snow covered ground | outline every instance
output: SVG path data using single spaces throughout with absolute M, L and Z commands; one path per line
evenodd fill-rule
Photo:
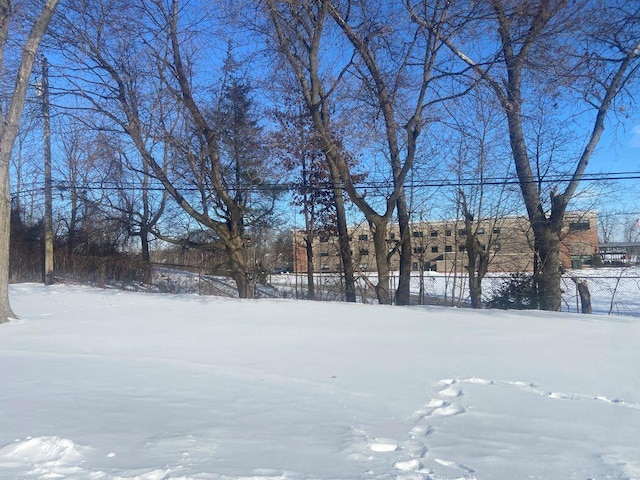
M 224 298 L 125 292 L 76 286 L 23 284 L 10 287 L 13 306 L 20 319 L 0 326 L 0 479 L 156 480 L 175 479 L 255 480 L 452 479 L 640 479 L 640 318 L 535 312 L 476 311 L 433 307 L 398 307 L 278 300 L 242 301 Z

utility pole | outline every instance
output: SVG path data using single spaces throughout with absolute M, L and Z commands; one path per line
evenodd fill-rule
M 48 66 L 46 57 L 42 56 L 42 86 L 44 146 L 44 167 L 45 183 L 44 188 L 45 202 L 44 225 L 44 251 L 43 282 L 46 286 L 54 283 L 54 248 L 53 241 L 54 239 L 52 221 L 52 184 L 51 161 L 51 139 L 50 118 L 49 95 Z

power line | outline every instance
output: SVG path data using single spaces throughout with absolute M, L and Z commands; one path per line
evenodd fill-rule
M 450 179 L 436 179 L 429 181 L 409 181 L 403 186 L 407 189 L 423 188 L 471 187 L 517 185 L 521 183 L 516 177 L 487 177 L 480 181 L 472 178 Z M 57 179 L 54 183 L 56 191 L 62 192 L 70 190 L 83 191 L 165 191 L 163 185 L 148 186 L 144 187 L 136 183 L 130 182 L 100 181 L 87 182 L 74 186 L 72 182 Z M 229 186 L 225 188 L 230 192 L 303 191 L 315 191 L 333 188 L 330 182 L 322 182 L 311 185 L 302 185 L 292 182 L 284 182 L 282 183 L 264 183 L 237 187 Z M 581 181 L 587 182 L 640 180 L 640 171 L 625 171 L 582 175 Z M 367 180 L 355 183 L 356 187 L 364 190 L 393 188 L 393 183 L 387 180 Z M 573 178 L 569 175 L 558 174 L 531 180 L 525 183 L 543 184 L 568 182 Z M 210 186 L 174 185 L 179 191 L 188 192 L 199 192 L 203 189 L 208 190 Z M 35 182 L 30 184 L 30 188 L 12 192 L 12 196 L 37 192 L 43 190 Z

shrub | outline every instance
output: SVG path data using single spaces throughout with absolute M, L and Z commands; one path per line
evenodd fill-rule
M 522 310 L 529 309 L 537 309 L 535 284 L 534 286 L 533 275 L 524 273 L 512 273 L 509 277 L 505 278 L 501 284 L 492 292 L 492 298 L 487 304 L 487 308 L 512 309 Z

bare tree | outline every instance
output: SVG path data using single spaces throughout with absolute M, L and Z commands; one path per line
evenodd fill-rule
M 398 304 L 409 303 L 409 286 L 411 262 L 411 238 L 409 232 L 409 216 L 404 187 L 405 180 L 413 164 L 418 147 L 418 139 L 426 121 L 425 114 L 434 104 L 448 98 L 443 95 L 433 95 L 436 83 L 449 75 L 436 67 L 441 43 L 438 35 L 406 21 L 406 13 L 392 7 L 378 10 L 365 2 L 347 2 L 343 5 L 326 0 L 311 0 L 302 2 L 267 2 L 275 39 L 296 77 L 315 127 L 323 144 L 329 164 L 337 173 L 350 199 L 360 210 L 367 220 L 373 238 L 378 276 L 376 294 L 380 303 L 390 303 L 390 247 L 387 229 L 393 214 L 397 209 L 400 232 L 400 279 L 397 294 Z M 370 199 L 358 188 L 346 157 L 334 138 L 338 123 L 332 110 L 339 108 L 341 102 L 348 104 L 351 117 L 357 112 L 359 122 L 381 132 L 378 139 L 387 163 L 384 176 L 391 186 L 381 200 Z M 336 62 L 322 57 L 324 41 L 328 36 L 335 40 L 337 34 L 342 35 L 343 47 L 350 48 L 341 68 L 333 72 L 323 72 L 327 63 Z M 437 2 L 434 12 L 434 22 L 441 23 L 446 15 L 447 2 Z M 344 140 L 353 145 L 356 136 Z M 348 84 L 343 81 L 347 75 L 351 80 Z M 337 91 L 344 90 L 339 98 Z
M 285 54 L 285 60 L 291 67 L 308 115 L 310 116 L 315 129 L 315 135 L 320 145 L 326 160 L 335 204 L 339 246 L 339 253 L 342 264 L 345 288 L 345 297 L 347 302 L 356 302 L 355 279 L 343 192 L 344 175 L 350 176 L 349 166 L 350 162 L 337 132 L 329 122 L 329 98 L 325 97 L 324 87 L 318 71 L 318 60 L 320 41 L 326 16 L 326 9 L 320 8 L 318 17 L 314 18 L 312 4 L 290 5 L 290 12 L 284 4 L 280 10 L 274 2 L 267 2 L 269 16 L 275 27 L 273 34 L 276 43 L 280 44 Z M 301 47 L 308 44 L 309 48 Z
M 458 60 L 473 69 L 476 75 L 492 90 L 507 121 L 510 144 L 522 195 L 533 231 L 538 293 L 541 308 L 547 310 L 561 309 L 560 266 L 559 244 L 566 209 L 583 177 L 585 170 L 604 129 L 607 115 L 638 69 L 640 50 L 638 40 L 640 7 L 635 3 L 616 1 L 603 5 L 587 1 L 571 2 L 567 0 L 529 0 L 516 2 L 509 0 L 485 0 L 463 5 L 458 17 L 480 29 L 489 29 L 493 34 L 485 37 L 482 48 L 471 49 L 472 39 L 455 33 L 442 32 L 444 42 Z M 565 183 L 557 182 L 548 203 L 543 200 L 541 185 L 549 178 L 536 167 L 531 128 L 532 106 L 537 98 L 546 98 L 553 111 L 547 114 L 546 122 L 555 122 L 559 129 L 568 127 L 577 99 L 583 99 L 593 114 L 589 120 L 583 113 L 573 126 L 585 132 L 581 140 L 582 146 L 565 175 L 568 179 Z M 404 0 L 414 20 L 434 32 L 439 27 L 418 11 L 412 1 Z M 561 119 L 562 114 L 568 114 L 569 118 Z
M 286 170 L 292 173 L 291 183 L 294 187 L 292 205 L 302 209 L 304 221 L 304 242 L 306 254 L 307 298 L 316 299 L 314 271 L 314 240 L 319 236 L 333 234 L 336 229 L 335 200 L 328 186 L 330 182 L 328 169 L 323 159 L 324 155 L 318 141 L 309 117 L 298 95 L 284 94 L 284 104 L 272 112 L 278 128 L 274 137 L 275 142 L 274 146 Z
M 600 243 L 608 243 L 612 242 L 615 234 L 616 226 L 616 217 L 615 213 L 611 212 L 600 211 L 598 216 L 599 238 Z
M 146 284 L 152 284 L 152 270 L 150 250 L 150 243 L 153 239 L 165 210 L 168 193 L 155 178 L 149 166 L 139 158 L 136 152 L 128 152 L 126 146 L 122 144 L 117 136 L 107 135 L 103 132 L 98 132 L 92 148 L 95 166 L 93 170 L 102 174 L 100 193 L 97 202 L 104 212 L 105 216 L 115 222 L 119 223 L 129 238 L 138 238 L 142 263 L 141 281 Z M 162 149 L 162 159 L 158 161 L 166 172 L 169 165 L 170 145 L 164 145 Z
M 229 167 L 218 124 L 209 112 L 215 98 L 210 92 L 221 93 L 221 82 L 207 89 L 208 97 L 195 87 L 196 78 L 192 53 L 195 44 L 186 42 L 184 37 L 190 33 L 181 24 L 183 9 L 178 0 L 167 2 L 145 2 L 136 6 L 122 0 L 107 0 L 96 2 L 77 0 L 73 10 L 61 22 L 59 41 L 70 61 L 66 73 L 75 93 L 79 93 L 93 109 L 103 114 L 105 127 L 128 136 L 149 171 L 163 186 L 179 207 L 190 217 L 206 228 L 213 230 L 226 251 L 230 273 L 236 282 L 239 297 L 250 297 L 254 294 L 247 262 L 246 222 L 249 206 L 245 192 L 258 186 L 236 183 L 247 179 L 236 176 L 241 171 Z M 174 158 L 168 171 L 162 159 L 167 146 Z
M 517 199 L 512 198 L 507 181 L 511 174 L 511 162 L 503 153 L 508 147 L 503 138 L 501 127 L 502 120 L 496 117 L 488 102 L 486 92 L 478 87 L 474 92 L 449 107 L 449 116 L 448 127 L 452 131 L 451 144 L 458 144 L 450 170 L 457 172 L 456 201 L 462 228 L 455 228 L 458 234 L 462 233 L 464 249 L 467 259 L 466 269 L 468 273 L 469 292 L 473 308 L 482 308 L 482 282 L 500 246 L 500 240 L 504 238 L 500 226 L 505 216 L 514 214 L 517 210 Z
M 45 33 L 56 8 L 59 0 L 48 0 L 42 7 L 38 17 L 32 24 L 30 32 L 28 36 L 21 45 L 21 57 L 19 66 L 15 76 L 15 81 L 9 105 L 6 112 L 0 112 L 2 123 L 0 127 L 0 323 L 6 322 L 11 317 L 15 316 L 11 309 L 8 295 L 9 263 L 10 226 L 11 204 L 9 181 L 9 164 L 25 99 L 27 89 L 34 62 L 37 49 Z M 13 3 L 9 0 L 0 0 L 0 69 L 4 69 L 4 62 L 7 49 L 10 44 L 9 39 Z

